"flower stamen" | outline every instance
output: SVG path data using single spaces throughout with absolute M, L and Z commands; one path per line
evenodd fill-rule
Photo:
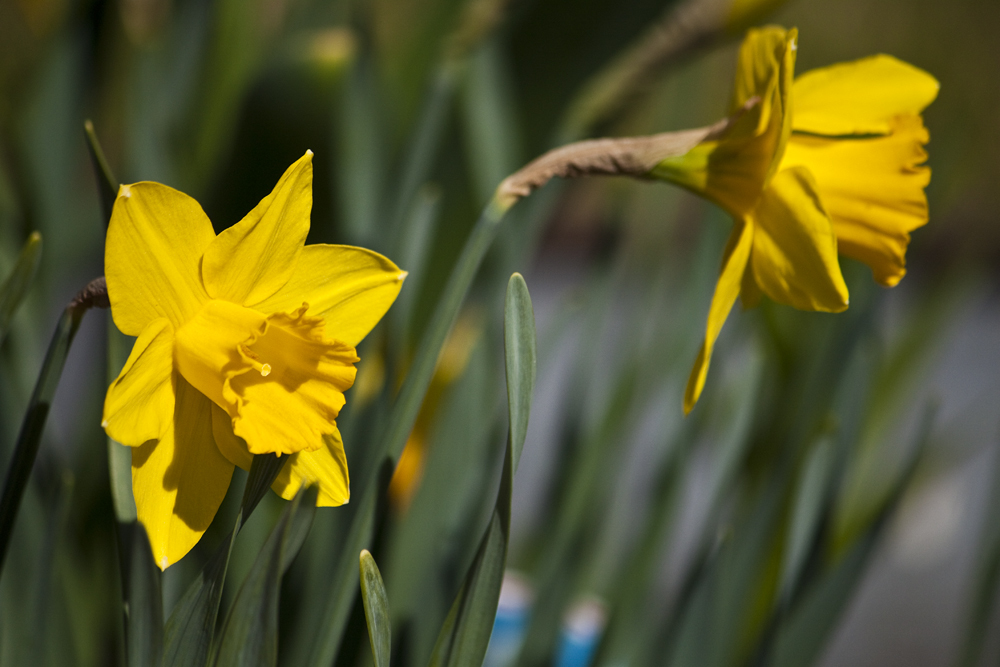
M 272 368 L 269 363 L 260 363 L 259 356 L 244 344 L 240 344 L 239 349 L 243 356 L 247 358 L 253 368 L 260 372 L 261 376 L 266 377 L 271 373 Z

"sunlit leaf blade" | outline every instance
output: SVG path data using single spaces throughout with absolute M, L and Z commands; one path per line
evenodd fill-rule
M 509 280 L 506 296 L 504 318 L 505 359 L 510 437 L 512 445 L 512 463 L 515 473 L 526 436 L 531 400 L 536 377 L 537 364 L 535 322 L 530 295 L 523 277 L 516 272 Z
M 457 667 L 481 665 L 485 656 L 496 615 L 509 544 L 512 491 L 516 455 L 523 447 L 535 376 L 535 328 L 530 296 L 523 278 L 515 273 L 509 281 L 504 310 L 505 352 L 509 394 L 508 414 L 510 429 L 496 505 L 475 557 L 436 643 L 431 661 L 433 667 Z
M 286 505 L 280 517 L 235 598 L 230 612 L 221 630 L 214 664 L 219 667 L 242 667 L 250 665 L 277 665 L 278 652 L 278 609 L 281 580 L 286 564 L 290 563 L 301 544 L 301 539 L 291 539 L 293 535 L 301 536 L 311 523 L 315 511 L 318 487 L 312 486 L 300 490 L 294 499 Z
M 7 469 L 0 504 L 0 572 L 7 552 L 11 534 L 19 506 L 37 454 L 46 419 L 73 339 L 78 329 L 85 310 L 69 307 L 63 313 L 49 346 L 16 441 L 13 457 Z
M 8 330 L 12 317 L 23 300 L 34 279 L 40 261 L 42 246 L 42 238 L 38 232 L 32 232 L 19 254 L 13 269 L 0 286 L 0 344 L 2 344 Z
M 366 550 L 362 550 L 359 560 L 359 572 L 362 598 L 375 667 L 389 667 L 390 663 L 391 635 L 389 605 L 384 584 L 381 575 L 372 555 Z
M 123 528 L 130 544 L 127 601 L 127 654 L 129 667 L 157 667 L 161 664 L 163 653 L 163 607 L 161 589 L 161 573 L 154 561 L 148 537 L 141 523 L 136 522 Z
M 230 538 L 219 546 L 198 577 L 190 586 L 176 606 L 166 624 L 165 637 L 164 666 L 171 667 L 206 664 L 214 639 L 216 623 L 231 552 L 237 534 L 280 471 L 286 457 L 267 454 L 254 456 L 244 491 L 240 512 Z M 308 523 L 303 530 L 301 523 L 296 522 L 292 525 L 289 541 L 297 552 L 308 530 Z M 287 568 L 288 563 L 282 562 L 282 571 Z
M 112 211 L 118 188 L 118 182 L 111 170 L 97 136 L 92 121 L 88 119 L 83 123 L 89 152 L 95 172 L 104 220 L 106 224 L 110 221 Z

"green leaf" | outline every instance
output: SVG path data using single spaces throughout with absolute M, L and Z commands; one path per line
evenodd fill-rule
M 510 428 L 501 481 L 493 514 L 480 543 L 478 551 L 439 635 L 431 660 L 432 667 L 461 667 L 482 665 L 494 624 L 509 544 L 512 489 L 516 454 L 522 450 L 534 380 L 535 358 L 535 329 L 530 297 L 523 279 L 518 273 L 509 280 L 505 303 L 505 356 L 509 382 L 513 379 L 516 385 L 508 385 L 509 400 L 508 413 Z
M 110 220 L 119 185 L 117 180 L 111 170 L 96 134 L 92 121 L 88 119 L 83 123 L 89 152 L 95 171 L 103 215 L 106 225 Z
M 453 325 L 470 286 L 507 210 L 501 205 L 492 201 L 484 210 L 469 236 L 439 300 L 390 415 L 383 437 L 377 441 L 371 460 L 396 462 L 402 452 L 425 395 L 442 348 Z M 344 554 L 358 553 L 367 545 L 374 524 L 377 494 L 381 493 L 377 480 L 382 465 L 373 465 L 359 485 L 362 497 L 359 509 L 352 521 L 347 540 L 342 546 L 342 556 L 336 567 L 337 593 L 330 597 L 321 622 L 319 638 L 309 664 L 319 667 L 328 667 L 334 660 L 350 607 L 350 596 L 342 592 L 358 589 L 353 578 L 358 575 L 352 557 L 346 558 Z
M 34 279 L 39 264 L 42 247 L 41 235 L 37 232 L 33 232 L 24 245 L 10 274 L 0 286 L 0 345 L 3 342 L 14 314 L 24 298 Z
M 359 560 L 359 572 L 362 597 L 375 667 L 390 667 L 391 631 L 388 599 L 380 572 L 370 552 L 362 549 Z
M 857 539 L 850 544 L 824 576 L 803 592 L 777 634 L 773 651 L 773 659 L 769 664 L 775 667 L 791 667 L 812 664 L 819 655 L 863 575 L 876 545 L 910 483 L 923 456 L 936 412 L 932 406 L 926 409 L 908 453 L 908 459 L 903 470 L 893 482 L 890 492 L 873 519 Z
M 154 561 L 147 533 L 141 523 L 121 526 L 129 547 L 129 558 L 127 582 L 126 607 L 127 624 L 126 629 L 128 663 L 130 667 L 159 667 L 163 656 L 163 609 L 161 587 L 161 573 Z
M 218 667 L 272 666 L 277 664 L 278 648 L 278 609 L 281 580 L 287 566 L 295 556 L 315 513 L 318 486 L 311 486 L 300 490 L 286 506 L 235 598 L 230 612 L 222 628 L 214 664 Z
M 512 444 L 512 464 L 515 473 L 526 436 L 532 395 L 536 378 L 537 360 L 535 322 L 531 299 L 525 281 L 518 272 L 510 277 L 506 294 L 504 318 L 505 359 L 510 437 Z
M 790 599 L 820 529 L 823 517 L 829 510 L 831 476 L 834 470 L 834 447 L 830 436 L 823 436 L 814 445 L 809 453 L 797 485 L 788 536 L 785 544 L 779 594 L 782 600 Z
M 224 582 L 232 547 L 241 524 L 239 518 L 230 539 L 222 545 L 208 561 L 202 571 L 175 606 L 166 624 L 164 643 L 164 667 L 181 667 L 205 665 L 211 648 Z
M 129 524 L 137 520 L 137 513 L 132 488 L 131 449 L 108 438 L 107 445 L 109 472 L 109 480 L 114 510 L 117 521 L 121 524 Z M 108 318 L 107 326 L 108 346 L 108 383 L 113 382 L 125 364 L 129 353 L 130 339 L 119 331 L 111 318 Z
M 13 457 L 7 470 L 0 502 L 0 572 L 7 553 L 12 530 L 17 514 L 38 450 L 46 419 L 73 339 L 79 327 L 86 308 L 71 306 L 65 309 L 53 335 L 45 357 L 16 441 Z
M 377 79 L 372 57 L 362 56 L 353 61 L 343 87 L 337 149 L 338 163 L 339 197 L 342 203 L 342 216 L 347 236 L 353 242 L 370 245 L 373 238 L 380 238 L 378 226 L 381 212 L 382 191 L 385 174 L 383 137 L 385 133 L 378 121 L 380 105 L 377 98 Z
M 265 454 L 254 456 L 245 488 L 240 511 L 230 538 L 219 547 L 177 604 L 166 624 L 164 660 L 165 667 L 185 667 L 189 665 L 205 665 L 214 639 L 217 617 L 232 548 L 240 529 L 280 471 L 285 458 Z M 296 524 L 293 528 L 290 543 L 294 544 L 294 553 L 300 547 L 305 535 L 300 525 Z

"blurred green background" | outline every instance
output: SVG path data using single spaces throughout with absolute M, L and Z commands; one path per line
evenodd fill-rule
M 646 643 L 659 664 L 783 664 L 772 648 L 791 613 L 765 594 L 741 593 L 731 620 L 655 622 L 641 640 L 615 629 L 633 601 L 644 619 L 666 618 L 689 584 L 697 601 L 709 579 L 722 591 L 783 577 L 766 556 L 734 574 L 698 551 L 705 534 L 724 536 L 765 503 L 771 472 L 789 465 L 778 534 L 791 524 L 811 455 L 825 436 L 849 452 L 823 513 L 821 549 L 841 555 L 874 521 L 905 463 L 929 402 L 938 405 L 928 443 L 902 502 L 886 519 L 857 591 L 831 621 L 801 620 L 831 633 L 815 657 L 823 665 L 952 665 L 983 630 L 983 665 L 1000 655 L 1000 620 L 992 616 L 1000 544 L 988 528 L 1000 524 L 997 404 L 1000 400 L 1000 309 L 995 268 L 1000 257 L 1000 86 L 1000 6 L 991 0 L 944 3 L 927 0 L 790 0 L 767 20 L 799 28 L 798 72 L 883 51 L 919 66 L 941 81 L 940 98 L 923 114 L 931 135 L 930 223 L 912 236 L 906 280 L 890 292 L 873 286 L 867 269 L 844 260 L 853 306 L 843 317 L 800 314 L 772 304 L 730 317 L 703 403 L 687 422 L 681 419 L 680 392 L 699 341 L 729 220 L 711 206 L 666 184 L 594 179 L 552 185 L 514 210 L 488 257 L 463 319 L 472 333 L 468 360 L 442 390 L 441 408 L 423 418 L 426 484 L 389 514 L 379 560 L 398 619 L 422 610 L 428 629 L 416 622 L 400 654 L 426 655 L 474 547 L 498 476 L 500 306 L 506 274 L 522 271 L 533 293 L 539 330 L 539 381 L 525 455 L 515 487 L 511 567 L 544 593 L 550 541 L 575 554 L 556 600 L 597 599 L 599 621 L 618 642 Z M 402 297 L 361 358 L 384 358 L 391 388 L 416 345 L 477 213 L 502 178 L 552 146 L 568 103 L 586 81 L 671 6 L 670 0 L 203 0 L 0 0 L 0 277 L 7 275 L 30 232 L 41 231 L 44 247 L 37 279 L 0 349 L 0 461 L 7 462 L 49 335 L 61 309 L 102 267 L 104 223 L 82 126 L 90 118 L 119 181 L 160 180 L 199 199 L 218 231 L 239 220 L 307 148 L 316 152 L 311 242 L 353 243 L 377 249 L 412 273 Z M 89 314 L 67 364 L 0 586 L 0 655 L 15 663 L 43 654 L 48 664 L 109 664 L 121 661 L 119 596 L 105 441 L 98 419 L 107 382 L 106 313 Z M 727 106 L 738 34 L 687 55 L 602 129 L 610 135 L 646 134 L 718 121 Z M 300 665 L 310 632 L 306 588 L 325 571 L 321 557 L 340 528 L 335 510 L 321 515 L 285 588 L 281 662 Z M 247 527 L 230 578 L 238 583 L 281 509 L 271 497 Z M 169 610 L 228 526 L 210 529 L 202 549 L 164 575 L 164 603 Z M 367 417 L 348 400 L 344 429 L 349 457 L 360 457 L 387 389 Z M 418 543 L 442 582 L 411 584 L 406 569 Z M 404 180 L 419 139 L 435 136 L 420 182 Z M 647 598 L 630 592 L 629 566 L 651 553 Z M 832 555 L 789 577 L 821 582 L 838 561 Z M 437 99 L 442 106 L 437 134 L 421 125 Z M 702 654 L 688 645 L 715 644 L 720 636 L 735 646 Z M 659 525 L 671 546 L 641 546 Z M 691 559 L 719 577 L 691 578 Z M 734 444 L 735 473 L 725 467 L 728 437 Z M 478 15 L 486 29 L 462 42 Z M 362 659 L 342 648 L 340 665 Z M 598 660 L 614 664 L 606 642 Z

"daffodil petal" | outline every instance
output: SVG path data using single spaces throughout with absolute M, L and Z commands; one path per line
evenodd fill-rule
M 684 408 L 685 414 L 689 413 L 696 403 L 704 387 L 712 351 L 722 327 L 739 294 L 743 275 L 748 263 L 754 236 L 753 225 L 747 221 L 737 221 L 729 239 L 723 260 L 723 264 L 709 310 L 705 340 L 700 349 L 686 386 L 684 400 Z
M 103 426 L 110 438 L 124 445 L 136 447 L 150 440 L 160 439 L 173 423 L 175 400 L 173 381 L 173 329 L 166 318 L 160 318 L 149 323 L 138 338 L 120 374 L 108 389 L 104 406 Z
M 838 312 L 848 308 L 848 292 L 838 262 L 837 243 L 830 220 L 817 193 L 815 183 L 808 169 L 803 166 L 779 171 L 764 192 L 754 215 L 755 228 L 751 264 L 757 285 L 773 300 L 804 310 Z
M 164 316 L 176 328 L 193 315 L 207 298 L 199 270 L 200 258 L 215 236 L 211 223 L 197 202 L 183 193 L 158 183 L 142 182 L 129 185 L 122 185 L 114 205 L 106 239 L 105 256 L 105 272 L 114 323 L 121 331 L 137 337 L 149 323 Z
M 886 134 L 890 132 L 890 119 L 902 115 L 917 115 L 936 98 L 940 85 L 933 76 L 922 70 L 888 55 L 876 55 L 858 60 L 809 71 L 798 77 L 793 84 L 793 130 L 830 136 L 858 134 Z
M 750 153 L 760 154 L 764 159 L 765 178 L 772 176 L 776 171 L 792 128 L 792 113 L 790 102 L 797 49 L 797 30 L 793 28 L 788 30 L 775 26 L 749 30 L 740 50 L 734 86 L 733 112 L 742 107 L 753 97 L 759 97 L 761 110 L 757 132 L 758 138 L 750 147 Z M 717 160 L 726 160 L 728 156 L 717 153 Z M 735 146 L 736 151 L 747 152 L 747 148 Z
M 210 297 L 243 305 L 250 305 L 261 301 L 277 292 L 291 277 L 309 231 L 312 202 L 312 152 L 310 151 L 287 169 L 271 193 L 239 222 L 221 233 L 205 251 L 202 266 L 202 276 Z
M 924 189 L 930 181 L 930 169 L 923 165 L 927 155 L 923 147 L 929 137 L 919 116 L 901 116 L 890 121 L 890 134 L 882 137 L 849 139 L 834 139 L 796 134 L 790 139 L 782 167 L 806 165 L 814 176 L 823 205 L 830 215 L 841 253 L 864 262 L 872 268 L 876 280 L 884 286 L 894 286 L 905 274 L 905 254 L 909 241 L 909 233 L 928 222 L 928 207 Z
M 236 398 L 238 407 L 233 419 L 233 432 L 245 441 L 252 454 L 274 453 L 289 454 L 304 450 L 311 451 L 322 448 L 322 437 L 335 431 L 335 419 L 345 402 L 344 392 L 353 384 L 356 372 L 353 364 L 358 361 L 354 349 L 338 341 L 323 339 L 323 322 L 321 318 L 306 317 L 304 307 L 292 314 L 279 313 L 269 316 L 267 331 L 246 346 L 245 354 L 267 365 L 266 372 L 250 372 L 232 377 L 228 384 Z
M 295 311 L 304 301 L 310 305 L 309 314 L 323 317 L 326 322 L 326 336 L 339 340 L 350 346 L 356 346 L 379 321 L 394 301 L 399 292 L 406 274 L 387 258 L 375 252 L 357 247 L 341 245 L 308 245 L 304 250 L 289 281 L 277 293 L 252 307 L 264 313 Z
M 323 446 L 316 451 L 302 451 L 292 455 L 282 469 L 272 486 L 273 490 L 286 499 L 291 499 L 304 482 L 319 484 L 319 495 L 316 506 L 339 506 L 347 503 L 350 497 L 348 467 L 345 452 L 339 431 L 335 429 L 323 438 Z
M 222 300 L 211 300 L 176 333 L 175 358 L 178 371 L 192 385 L 216 404 L 225 409 L 235 418 L 237 411 L 237 398 L 227 390 L 227 382 L 237 374 L 254 371 L 252 363 L 245 359 L 239 347 L 251 342 L 268 328 L 266 317 L 259 312 Z
M 155 561 L 163 570 L 184 556 L 198 541 L 212 521 L 227 491 L 234 467 L 220 452 L 213 438 L 211 423 L 211 402 L 181 377 L 176 376 L 176 402 L 174 423 L 159 441 L 152 441 L 132 450 L 132 481 L 138 517 L 148 533 Z
M 232 419 L 228 413 L 213 402 L 212 407 L 212 430 L 217 446 L 225 458 L 241 469 L 249 471 L 252 463 L 253 456 L 249 451 L 245 442 L 233 433 Z

